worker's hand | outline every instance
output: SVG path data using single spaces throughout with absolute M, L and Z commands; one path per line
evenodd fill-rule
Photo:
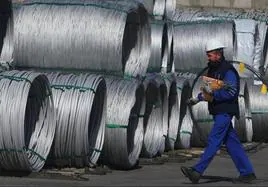
M 213 90 L 211 88 L 209 84 L 206 84 L 202 86 L 201 89 L 202 92 L 205 92 L 209 94 L 212 94 Z
M 202 98 L 203 96 L 204 101 L 211 102 L 213 101 L 213 97 L 212 94 L 206 93 L 208 92 L 203 91 L 202 94 Z
M 194 105 L 200 102 L 200 101 L 197 97 L 195 98 L 190 98 L 185 102 L 189 105 Z

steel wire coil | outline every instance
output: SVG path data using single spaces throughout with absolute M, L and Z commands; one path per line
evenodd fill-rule
M 0 65 L 2 70 L 9 70 L 13 65 L 13 58 L 14 42 L 13 33 L 14 29 L 13 16 L 11 15 L 7 23 L 6 34 L 3 41 L 3 45 L 2 50 L 0 53 Z
M 54 69 L 76 69 L 100 72 L 123 73 L 133 76 L 145 74 L 148 66 L 150 54 L 150 27 L 148 21 L 148 16 L 144 7 L 139 3 L 135 1 L 108 1 L 86 0 L 46 0 L 33 0 L 29 1 L 25 1 L 15 16 L 14 35 L 15 45 L 14 54 L 14 58 L 17 67 L 53 68 Z
M 179 119 L 177 116 L 179 113 L 179 105 L 177 93 L 176 79 L 175 74 L 171 73 L 167 74 L 161 74 L 162 78 L 165 82 L 168 92 L 167 91 L 168 99 L 168 133 L 166 139 L 166 143 L 165 148 L 166 146 L 166 151 L 170 150 L 174 150 L 174 148 L 177 137 L 179 126 Z
M 149 15 L 153 15 L 154 6 L 155 0 L 137 0 L 142 3 L 146 9 Z
M 180 144 L 177 144 L 176 148 L 180 148 L 187 149 L 191 147 L 191 138 L 193 129 L 193 125 L 192 114 L 189 107 L 187 105 L 186 110 L 186 112 L 182 119 L 181 123 L 180 124 L 180 130 L 178 135 L 179 143 Z
M 165 11 L 165 17 L 168 19 L 172 19 L 172 17 L 176 9 L 176 0 L 166 0 Z
M 175 146 L 176 149 L 183 148 L 189 148 L 190 142 L 190 136 L 188 135 L 192 133 L 192 122 L 190 112 L 187 105 L 187 100 L 188 98 L 189 100 L 191 88 L 190 90 L 190 84 L 188 80 L 182 77 L 176 77 L 177 97 L 178 97 L 179 113 L 177 114 L 177 118 L 179 118 L 179 124 Z
M 8 0 L 2 0 L 0 3 L 0 55 L 1 53 L 4 41 L 4 39 L 6 35 L 8 27 L 8 23 L 12 16 L 11 6 L 12 2 Z
M 152 20 L 151 21 L 151 53 L 148 70 L 146 71 L 151 72 L 160 72 L 164 70 L 162 69 L 167 67 L 163 67 L 167 64 L 168 57 L 167 59 L 168 53 L 168 38 L 167 27 L 166 23 L 162 21 Z
M 163 20 L 165 12 L 166 4 L 166 0 L 154 0 L 154 4 L 153 13 L 154 18 L 158 20 Z
M 159 90 L 161 99 L 162 115 L 161 113 L 162 119 L 162 132 L 161 141 L 158 153 L 158 155 L 161 155 L 165 150 L 165 143 L 168 131 L 168 97 L 167 93 L 168 91 L 165 82 L 161 77 L 161 74 L 157 73 L 147 73 L 146 75 L 146 79 L 148 80 L 152 80 L 152 83 L 156 85 L 156 86 Z
M 225 52 L 225 56 L 228 60 L 233 58 L 234 43 L 234 23 L 231 21 L 213 21 L 209 22 L 205 22 L 183 23 L 179 23 L 174 25 L 174 58 L 176 71 L 197 71 L 205 67 L 207 59 L 205 51 L 205 47 L 208 41 L 213 38 L 220 40 L 226 47 Z
M 140 116 L 140 112 L 145 110 L 142 108 L 146 105 L 143 100 L 144 96 L 144 88 L 140 80 L 126 80 L 118 77 L 104 76 L 107 84 L 107 114 L 106 127 L 103 159 L 107 164 L 117 169 L 122 169 L 126 170 L 131 169 L 137 164 L 142 148 L 144 135 L 143 120 L 143 116 Z
M 37 172 L 41 170 L 44 165 L 51 148 L 55 132 L 56 122 L 54 106 L 51 91 L 47 77 L 43 74 L 27 71 L 17 71 L 12 71 L 2 72 L 0 76 L 0 85 L 1 89 L 0 96 L 1 100 L 0 115 L 2 116 L 0 124 L 0 166 L 2 169 L 14 171 L 24 171 Z
M 249 93 L 251 109 L 252 116 L 253 136 L 253 141 L 267 141 L 268 139 L 267 137 L 268 129 L 267 123 L 268 119 L 268 114 L 267 116 L 268 110 L 268 95 L 266 94 L 262 94 L 261 91 L 261 86 L 263 85 L 258 85 L 252 84 L 250 85 L 249 86 Z
M 52 159 L 55 160 L 55 164 L 62 167 L 65 166 L 69 166 L 82 167 L 96 164 L 98 160 L 103 147 L 104 141 L 106 114 L 106 86 L 104 78 L 100 75 L 88 74 L 80 74 L 80 75 L 56 73 L 48 73 L 48 76 L 51 83 L 53 97 L 55 101 L 55 107 L 57 111 L 57 125 L 55 139 L 52 154 Z
M 240 141 L 245 142 L 251 142 L 252 140 L 253 133 L 252 124 L 252 119 L 249 96 L 248 88 L 247 83 L 248 80 L 246 79 L 240 79 L 240 90 L 238 99 L 239 105 L 239 114 L 240 118 L 238 119 L 234 117 L 232 121 L 233 123 L 233 125 L 237 132 L 239 137 Z
M 194 147 L 205 147 L 207 142 L 207 138 L 213 126 L 214 122 L 212 117 L 213 116 L 209 114 L 208 107 L 208 103 L 206 102 L 201 102 L 196 105 L 192 106 L 191 109 L 193 113 L 193 119 L 194 127 L 192 132 L 191 141 L 191 146 Z M 202 84 L 202 81 L 199 79 L 196 83 L 192 93 L 193 97 L 196 97 L 200 91 L 200 88 Z
M 173 74 L 175 71 L 174 61 L 173 44 L 173 34 L 174 36 L 173 24 L 169 22 L 165 23 L 167 24 L 167 53 L 164 53 L 162 66 L 161 71 L 163 74 L 172 72 Z
M 161 98 L 159 87 L 158 87 L 156 82 L 152 79 L 145 79 L 143 82 L 144 87 L 145 91 L 145 106 L 143 122 L 144 124 L 144 138 L 142 150 L 141 155 L 141 157 L 151 158 L 155 156 L 159 153 L 160 148 L 163 138 L 163 116 L 162 118 L 163 111 L 163 104 Z

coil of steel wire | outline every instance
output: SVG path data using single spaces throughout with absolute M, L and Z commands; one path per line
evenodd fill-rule
M 168 42 L 167 27 L 166 23 L 162 21 L 152 20 L 151 21 L 151 53 L 148 70 L 146 71 L 151 72 L 158 72 L 162 71 L 163 68 L 167 68 L 163 66 L 166 64 L 167 64 L 168 48 Z
M 6 35 L 8 27 L 8 23 L 11 18 L 12 18 L 12 14 L 11 7 L 12 2 L 8 0 L 2 0 L 0 3 L 0 55 L 3 47 L 4 39 Z
M 143 82 L 144 87 L 145 91 L 145 102 L 144 119 L 144 138 L 142 150 L 141 155 L 141 157 L 151 158 L 155 156 L 159 153 L 160 148 L 163 138 L 163 116 L 162 118 L 163 110 L 163 104 L 161 98 L 159 87 L 158 87 L 156 82 L 152 79 L 145 79 Z
M 150 27 L 148 21 L 148 15 L 143 5 L 135 1 L 117 1 L 79 0 L 47 0 L 26 0 L 22 6 L 14 17 L 15 23 L 14 27 L 15 49 L 14 58 L 17 67 L 28 68 L 26 67 L 63 69 L 74 69 L 96 71 L 96 72 L 123 73 L 135 76 L 139 74 L 145 74 L 148 66 L 150 54 Z
M 208 107 L 208 103 L 206 102 L 201 102 L 196 105 L 192 105 L 191 109 L 193 113 L 193 121 L 194 125 L 191 138 L 191 146 L 194 147 L 202 147 L 206 146 L 207 138 L 213 126 L 213 120 L 212 115 L 209 114 Z M 202 84 L 202 81 L 199 79 L 196 83 L 192 93 L 193 97 L 197 97 L 198 93 L 200 92 L 200 88 Z
M 137 0 L 139 1 L 143 4 L 147 11 L 149 15 L 153 15 L 154 6 L 155 0 Z
M 52 158 L 55 160 L 55 164 L 59 166 L 71 166 L 80 167 L 87 166 L 91 164 L 95 165 L 99 158 L 104 143 L 104 139 L 106 115 L 106 86 L 104 78 L 100 75 L 88 74 L 73 75 L 75 74 L 47 73 L 51 84 L 53 97 L 55 102 L 55 107 L 57 110 L 57 125 Z
M 173 49 L 173 36 L 174 32 L 173 28 L 173 24 L 169 22 L 167 22 L 167 45 L 168 49 L 167 50 L 168 52 L 164 54 L 163 59 L 162 67 L 161 69 L 161 73 L 165 74 L 166 73 L 175 72 L 174 60 Z
M 172 17 L 176 9 L 176 0 L 166 0 L 166 4 L 165 7 L 166 5 L 165 10 L 165 17 L 169 19 L 172 19 Z
M 51 91 L 47 77 L 43 74 L 27 71 L 17 71 L 8 71 L 0 73 L 0 85 L 1 89 L 0 98 L 1 98 L 0 113 L 1 117 L 0 122 L 0 140 L 0 166 L 2 169 L 14 171 L 24 171 L 37 172 L 41 170 L 44 165 L 51 148 L 55 132 L 56 122 L 54 106 Z
M 261 93 L 261 91 L 262 85 L 258 85 L 253 84 L 249 85 L 249 93 L 250 101 L 252 116 L 253 137 L 253 141 L 266 141 L 268 140 L 267 136 L 268 130 L 268 124 L 267 126 L 268 117 L 267 112 L 268 114 L 268 95 L 266 94 Z
M 166 0 L 154 0 L 153 16 L 154 18 L 158 20 L 162 20 L 164 17 L 166 5 Z
M 176 77 L 176 81 L 177 93 L 179 108 L 179 113 L 177 114 L 177 118 L 179 118 L 179 125 L 175 146 L 176 149 L 181 148 L 189 148 L 190 144 L 190 136 L 192 132 L 193 124 L 191 119 L 191 115 L 186 102 L 189 98 L 191 89 L 190 88 L 190 84 L 188 80 L 184 78 L 180 77 Z
M 142 149 L 144 134 L 143 121 L 143 117 L 140 112 L 144 110 L 143 108 L 145 104 L 143 100 L 144 96 L 144 88 L 141 81 L 133 79 L 129 80 L 124 79 L 116 77 L 104 76 L 107 84 L 107 114 L 106 127 L 104 149 L 104 162 L 117 169 L 125 169 L 123 170 L 132 169 L 137 163 Z
M 163 81 L 164 79 L 168 92 L 167 90 L 168 100 L 168 133 L 166 139 L 166 150 L 174 150 L 174 148 L 177 137 L 179 125 L 179 118 L 177 117 L 180 111 L 179 110 L 179 105 L 177 93 L 176 79 L 175 74 L 171 73 L 167 74 L 161 74 Z
M 182 23 L 174 23 L 174 55 L 175 67 L 177 71 L 197 71 L 205 67 L 207 59 L 205 51 L 205 47 L 208 41 L 214 38 L 220 41 L 226 46 L 225 51 L 225 55 L 226 59 L 232 59 L 233 55 L 233 51 L 235 48 L 233 45 L 235 40 L 234 35 L 234 23 L 231 21 L 204 21 L 200 22 L 196 22 L 188 23 L 190 22 Z
M 14 26 L 13 19 L 12 14 L 8 20 L 6 31 L 6 34 L 3 41 L 3 45 L 2 50 L 0 53 L 0 68 L 3 70 L 9 70 L 13 65 L 13 50 L 14 52 L 13 29 L 14 29 L 13 26 Z
M 167 89 L 166 85 L 164 81 L 159 73 L 147 73 L 146 75 L 146 79 L 147 81 L 151 80 L 151 83 L 155 84 L 158 89 L 159 89 L 161 100 L 162 112 L 161 117 L 162 115 L 162 128 L 163 132 L 162 133 L 160 147 L 158 153 L 159 154 L 161 155 L 165 150 L 165 143 L 168 131 L 168 100 Z
M 251 142 L 252 140 L 253 133 L 252 124 L 252 119 L 249 96 L 247 81 L 250 81 L 247 79 L 240 79 L 240 91 L 238 99 L 239 105 L 239 113 L 240 118 L 238 119 L 234 117 L 233 120 L 233 125 L 237 132 L 241 142 Z

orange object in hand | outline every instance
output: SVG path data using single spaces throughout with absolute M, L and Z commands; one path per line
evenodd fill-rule
M 202 76 L 201 79 L 207 84 L 208 84 L 212 91 L 221 89 L 224 85 L 224 82 L 222 80 L 211 78 L 206 76 Z

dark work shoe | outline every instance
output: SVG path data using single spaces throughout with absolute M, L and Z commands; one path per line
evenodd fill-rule
M 248 175 L 242 176 L 240 175 L 236 180 L 235 178 L 234 183 L 252 183 L 257 179 L 255 174 L 253 173 Z
M 201 174 L 196 171 L 192 168 L 190 167 L 186 167 L 182 166 L 181 169 L 181 170 L 185 177 L 189 178 L 190 181 L 195 184 L 198 183 L 199 180 L 201 176 Z

